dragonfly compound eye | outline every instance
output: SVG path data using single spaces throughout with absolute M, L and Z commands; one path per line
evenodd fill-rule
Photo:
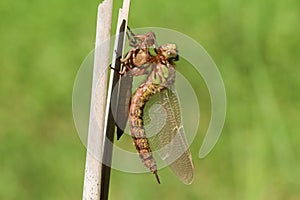
M 176 44 L 172 44 L 169 43 L 161 45 L 159 49 L 160 49 L 161 53 L 165 58 L 169 59 L 178 60 L 178 52 Z

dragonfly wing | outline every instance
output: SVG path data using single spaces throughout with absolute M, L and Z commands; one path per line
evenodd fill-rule
M 191 155 L 187 144 L 181 120 L 181 114 L 180 110 L 179 103 L 177 96 L 171 89 L 168 88 L 163 91 L 158 93 L 154 96 L 146 103 L 144 116 L 144 120 L 146 131 L 147 136 L 149 136 L 150 145 L 152 149 L 157 151 L 158 155 L 168 164 L 170 168 L 173 172 L 180 180 L 186 184 L 190 184 L 193 180 L 193 174 L 194 168 Z

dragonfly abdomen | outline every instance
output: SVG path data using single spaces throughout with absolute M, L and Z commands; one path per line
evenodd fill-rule
M 147 138 L 145 132 L 143 121 L 143 110 L 146 103 L 152 96 L 164 89 L 164 86 L 156 84 L 148 84 L 144 83 L 136 91 L 132 98 L 131 102 L 130 111 L 130 124 L 131 134 L 134 141 L 134 144 L 138 152 L 140 158 L 146 167 L 150 169 L 151 172 L 155 174 L 159 183 L 159 179 L 157 173 L 157 167 L 155 159 L 153 157 L 149 143 Z

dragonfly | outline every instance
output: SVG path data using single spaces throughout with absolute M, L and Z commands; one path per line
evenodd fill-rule
M 152 31 L 145 34 L 134 34 L 129 30 L 128 38 L 131 48 L 123 60 L 121 58 L 121 71 L 119 72 L 122 77 L 121 82 L 122 87 L 120 91 L 123 101 L 119 101 L 120 103 L 116 120 L 117 128 L 117 138 L 119 139 L 123 133 L 128 119 L 131 135 L 138 154 L 145 167 L 149 169 L 155 176 L 159 184 L 160 180 L 158 174 L 158 168 L 152 150 L 155 150 L 164 162 L 165 161 L 176 176 L 185 184 L 190 184 L 193 180 L 193 176 L 194 168 L 191 155 L 186 140 L 182 123 L 178 97 L 174 91 L 174 86 L 176 74 L 175 63 L 179 57 L 176 44 L 169 43 L 157 46 L 155 34 Z M 148 133 L 144 127 L 151 123 L 150 113 L 149 111 L 153 105 L 160 105 L 157 109 L 155 118 L 164 118 L 165 121 L 161 120 L 161 123 L 156 123 L 160 130 L 153 137 L 149 128 Z M 132 77 L 143 75 L 147 76 L 131 96 L 132 84 Z M 155 54 L 150 53 L 149 48 L 154 48 Z

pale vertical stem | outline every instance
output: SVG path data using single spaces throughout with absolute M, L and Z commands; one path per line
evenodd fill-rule
M 110 74 L 110 78 L 108 90 L 108 95 L 106 104 L 105 127 L 104 131 L 105 137 L 103 141 L 103 147 L 104 145 L 103 154 L 103 159 L 101 185 L 101 191 L 100 200 L 108 200 L 109 189 L 110 173 L 110 169 L 112 159 L 113 143 L 115 127 L 115 123 L 111 109 L 111 96 L 113 89 L 117 84 L 120 77 L 113 69 Z M 124 32 L 126 31 L 128 16 L 130 4 L 130 0 L 124 0 L 122 9 L 119 10 L 118 22 L 117 25 L 116 36 L 114 46 L 114 52 L 112 60 L 112 64 L 111 66 L 115 69 L 120 69 L 120 63 L 119 56 L 123 55 L 125 36 Z
M 96 39 L 94 57 L 94 64 L 92 88 L 90 109 L 90 113 L 87 148 L 84 182 L 83 195 L 82 199 L 87 200 L 100 200 L 101 173 L 102 165 L 101 161 L 103 152 L 103 145 L 105 120 L 106 93 L 108 78 L 107 66 L 109 66 L 109 62 L 110 42 L 109 43 L 112 17 L 112 8 L 113 0 L 104 0 L 98 7 L 96 35 Z M 98 113 L 95 113 L 96 109 Z

